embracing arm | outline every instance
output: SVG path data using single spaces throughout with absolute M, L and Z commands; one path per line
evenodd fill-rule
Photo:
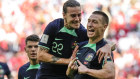
M 104 56 L 105 59 L 105 63 L 107 61 L 107 57 L 110 56 L 112 60 L 113 58 L 111 56 L 111 51 L 114 51 L 116 47 L 116 44 L 110 41 L 105 40 L 107 41 L 107 44 L 102 47 L 99 49 L 98 50 L 96 54 L 97 55 L 99 55 L 98 59 L 99 63 L 100 63 Z
M 115 43 L 110 41 L 106 39 L 107 43 L 107 46 L 108 44 L 111 48 L 111 51 L 114 51 L 116 48 L 116 44 Z
M 46 48 L 41 46 L 39 46 L 38 56 L 38 60 L 42 62 L 45 62 L 55 64 L 59 64 L 68 65 L 70 61 L 70 59 L 63 58 L 57 57 L 48 53 L 50 51 Z

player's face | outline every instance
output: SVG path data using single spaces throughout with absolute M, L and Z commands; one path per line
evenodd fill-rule
M 81 7 L 77 7 L 79 6 L 75 7 L 67 7 L 67 13 L 63 13 L 64 23 L 65 21 L 64 25 L 69 29 L 78 29 L 80 27 L 81 17 Z
M 36 60 L 37 58 L 38 45 L 38 42 L 32 41 L 28 41 L 26 46 L 25 49 L 26 52 L 30 60 Z
M 93 14 L 89 17 L 87 25 L 87 34 L 89 38 L 94 38 L 94 39 L 98 38 L 103 37 L 105 29 L 106 29 L 107 25 L 108 24 L 103 23 L 103 16 L 97 14 Z

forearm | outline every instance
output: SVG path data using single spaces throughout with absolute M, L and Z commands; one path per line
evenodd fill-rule
M 89 69 L 87 72 L 88 75 L 101 79 L 113 79 L 110 74 L 110 73 L 106 71 L 108 70 L 103 69 L 105 70 L 97 70 L 91 69 L 93 70 Z
M 70 61 L 70 59 L 66 58 L 61 58 L 53 56 L 52 55 L 51 63 L 55 64 L 59 64 L 68 65 Z
M 51 62 L 51 59 L 53 55 L 49 54 L 48 51 L 47 51 L 40 49 L 39 49 L 37 57 L 38 61 L 43 62 Z
M 49 52 L 46 48 L 40 47 L 39 49 L 38 56 L 38 60 L 42 62 L 45 62 L 55 64 L 59 64 L 68 65 L 70 61 L 70 59 L 62 58 L 57 57 L 48 53 Z
M 113 62 L 108 62 L 108 63 L 104 65 L 102 69 L 98 70 L 92 69 L 87 69 L 86 75 L 87 74 L 94 77 L 101 79 L 114 79 L 115 77 L 115 70 Z

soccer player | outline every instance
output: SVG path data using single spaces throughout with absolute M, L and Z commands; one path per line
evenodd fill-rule
M 7 79 L 12 79 L 13 78 L 11 74 L 11 70 L 10 72 L 8 65 L 5 63 L 0 62 L 0 79 L 4 79 L 5 74 L 7 77 Z
M 103 58 L 101 62 L 102 63 L 98 63 L 98 55 L 96 55 L 96 51 L 97 52 L 99 48 L 103 47 L 106 43 L 106 42 L 103 37 L 104 36 L 104 32 L 108 25 L 109 20 L 107 15 L 104 12 L 100 11 L 94 11 L 90 17 L 89 17 L 87 25 L 87 34 L 89 38 L 89 41 L 86 41 L 79 44 L 79 50 L 76 55 L 77 59 L 73 59 L 68 66 L 67 73 L 68 76 L 72 79 L 98 79 L 96 78 L 103 79 L 114 79 L 115 77 L 115 69 L 114 64 L 111 58 L 112 58 L 111 55 L 106 58 L 108 58 L 106 62 L 105 62 Z M 77 61 L 77 65 L 76 63 Z
M 39 70 L 38 69 L 37 78 L 35 79 L 67 79 L 66 72 L 67 67 L 73 55 L 72 54 L 73 50 L 77 44 L 77 43 L 88 40 L 87 34 L 86 34 L 87 32 L 83 25 L 81 23 L 80 25 L 81 19 L 81 8 L 80 3 L 75 0 L 69 0 L 65 2 L 63 6 L 63 18 L 57 19 L 49 23 L 46 27 L 39 43 L 39 46 L 38 59 L 41 63 L 41 66 Z M 110 49 L 111 51 L 111 47 L 107 44 L 101 49 L 100 48 L 101 59 L 105 55 L 111 54 Z M 106 54 L 101 54 L 104 53 Z
M 25 52 L 26 52 L 29 59 L 29 62 L 24 65 L 21 67 L 20 68 L 18 74 L 18 79 L 35 79 L 37 71 L 38 71 L 38 68 L 40 68 L 40 65 L 37 59 L 38 44 L 39 40 L 40 40 L 38 36 L 34 34 L 31 35 L 27 37 L 25 43 L 26 41 Z

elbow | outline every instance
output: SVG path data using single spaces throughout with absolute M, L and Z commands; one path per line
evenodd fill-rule
M 106 73 L 106 74 L 104 78 L 105 79 L 115 79 L 115 72 L 110 72 Z
M 110 79 L 115 79 L 115 69 L 114 72 L 111 72 Z
M 106 79 L 115 79 L 115 75 L 111 75 Z
M 115 79 L 115 64 L 114 66 L 113 62 L 108 62 L 105 66 L 104 64 L 104 69 L 105 73 L 104 71 L 105 78 L 103 79 Z
M 106 75 L 106 78 L 104 79 L 115 79 L 115 74 L 110 74 Z

